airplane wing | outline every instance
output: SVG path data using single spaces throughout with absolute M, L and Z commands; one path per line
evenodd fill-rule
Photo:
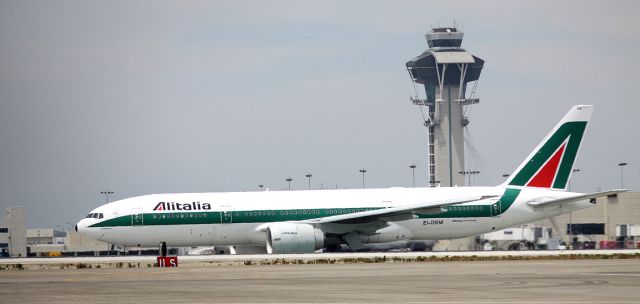
M 475 196 L 450 200 L 426 202 L 397 207 L 393 207 L 331 216 L 306 220 L 296 221 L 294 222 L 311 224 L 315 226 L 322 225 L 327 229 L 327 225 L 338 224 L 346 224 L 341 226 L 350 226 L 354 228 L 347 229 L 339 234 L 343 234 L 363 225 L 367 225 L 376 222 L 385 225 L 387 222 L 404 220 L 414 218 L 416 214 L 436 214 L 445 212 L 444 208 L 448 206 L 481 200 L 489 198 L 499 197 L 499 195 L 490 195 L 488 196 Z M 270 222 L 257 226 L 254 231 L 265 231 L 274 223 Z
M 445 211 L 443 208 L 448 206 L 481 200 L 498 196 L 475 196 L 473 197 L 462 198 L 451 200 L 429 202 L 374 210 L 332 216 L 302 221 L 311 224 L 326 224 L 330 223 L 341 224 L 359 224 L 377 221 L 396 221 L 414 218 L 415 214 L 437 214 Z
M 531 201 L 526 204 L 535 207 L 542 207 L 553 206 L 576 202 L 584 200 L 590 200 L 599 197 L 607 196 L 620 193 L 630 191 L 627 189 L 617 189 L 613 190 L 580 195 L 567 198 L 558 199 L 542 201 Z

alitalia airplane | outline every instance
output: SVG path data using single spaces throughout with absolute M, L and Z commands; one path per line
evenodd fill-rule
M 345 244 L 355 251 L 368 244 L 415 240 L 433 240 L 463 238 L 523 224 L 589 207 L 595 203 L 595 198 L 626 191 L 616 190 L 588 194 L 574 193 L 565 191 L 593 106 L 579 105 L 573 107 L 516 170 L 504 184 L 493 187 L 455 187 L 280 191 L 212 193 L 156 194 L 128 198 L 97 207 L 76 225 L 76 230 L 94 239 L 117 245 L 150 247 L 159 245 L 162 252 L 166 252 L 166 247 L 236 245 L 262 245 L 267 253 L 311 253 L 322 248 L 329 249 Z

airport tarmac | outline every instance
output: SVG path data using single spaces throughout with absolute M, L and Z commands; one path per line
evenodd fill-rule
M 612 257 L 623 256 L 635 258 L 640 258 L 640 249 L 615 249 L 611 250 L 545 250 L 523 251 L 469 251 L 409 252 L 369 252 L 347 253 L 297 254 L 265 254 L 243 255 L 207 255 L 179 256 L 180 267 L 224 266 L 243 265 L 249 263 L 253 265 L 302 263 L 323 264 L 328 262 L 339 263 L 350 263 L 367 261 L 384 262 L 398 262 L 437 261 L 473 259 L 484 260 L 507 259 L 570 259 Z M 124 255 L 120 256 L 78 257 L 48 257 L 0 259 L 0 269 L 11 268 L 18 264 L 27 269 L 46 269 L 75 268 L 79 264 L 86 266 L 108 268 L 115 268 L 115 265 L 124 264 L 123 268 L 131 268 L 129 264 L 135 267 L 149 267 L 156 261 L 156 257 L 150 256 Z
M 41 271 L 37 270 L 7 271 L 0 272 L 0 302 L 11 303 L 44 301 L 48 302 L 119 303 L 134 302 L 138 303 L 201 302 L 234 303 L 415 303 L 433 302 L 444 303 L 638 303 L 640 298 L 640 262 L 636 259 L 600 259 L 590 260 L 498 261 L 351 264 L 195 267 L 177 268 L 142 268 L 53 270 Z

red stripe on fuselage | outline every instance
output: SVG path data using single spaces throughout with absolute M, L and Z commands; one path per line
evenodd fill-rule
M 566 144 L 563 144 L 560 148 L 551 158 L 537 174 L 530 180 L 527 186 L 534 187 L 551 188 L 554 179 L 564 151 Z

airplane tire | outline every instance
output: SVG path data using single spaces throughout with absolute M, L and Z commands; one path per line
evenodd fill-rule
M 327 245 L 325 248 L 325 252 L 339 252 L 341 250 L 341 246 L 338 244 L 334 244 L 330 245 Z

